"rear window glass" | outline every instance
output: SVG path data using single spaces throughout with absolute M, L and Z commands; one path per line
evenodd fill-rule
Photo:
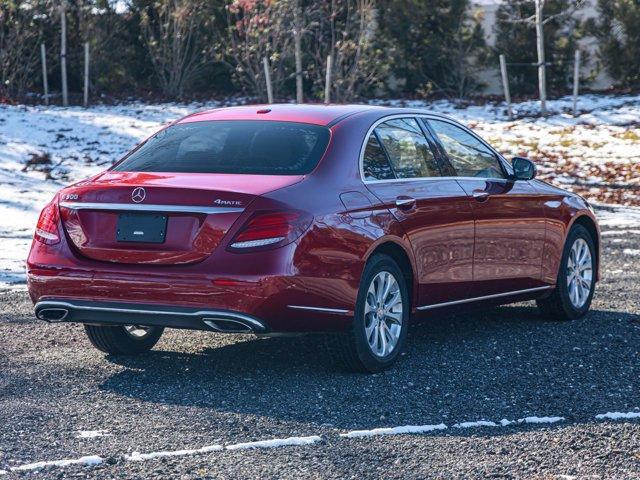
M 145 172 L 216 173 L 282 175 L 298 175 L 310 173 L 322 157 L 329 140 L 329 129 L 320 126 L 288 122 L 262 121 L 209 121 L 177 124 L 157 133 L 115 165 L 113 171 Z

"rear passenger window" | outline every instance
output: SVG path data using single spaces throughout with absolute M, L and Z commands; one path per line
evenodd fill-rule
M 416 119 L 412 118 L 401 118 L 387 121 L 378 126 L 375 130 L 389 159 L 392 169 L 397 179 L 410 178 L 431 177 L 440 176 L 439 169 L 432 151 Z
M 381 146 L 375 133 L 371 133 L 365 149 L 363 163 L 364 178 L 367 180 L 377 180 L 394 179 L 395 176 L 384 151 Z

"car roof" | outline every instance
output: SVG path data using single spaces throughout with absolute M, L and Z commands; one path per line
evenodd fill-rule
M 369 111 L 378 111 L 385 114 L 404 113 L 429 113 L 423 110 L 392 108 L 380 106 L 362 105 L 334 105 L 312 104 L 271 104 L 267 105 L 253 105 L 228 107 L 209 110 L 192 114 L 178 121 L 177 123 L 185 123 L 201 121 L 226 120 L 255 120 L 284 121 L 306 123 L 324 126 L 331 126 L 342 119 L 358 113 Z

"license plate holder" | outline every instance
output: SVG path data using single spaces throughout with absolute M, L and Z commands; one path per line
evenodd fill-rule
M 167 220 L 167 215 L 155 214 L 122 213 L 118 215 L 116 238 L 117 242 L 154 243 L 164 243 L 166 238 Z

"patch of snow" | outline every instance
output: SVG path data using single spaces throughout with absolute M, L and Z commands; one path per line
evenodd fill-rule
M 600 227 L 604 229 L 614 228 L 623 229 L 631 229 L 640 227 L 640 208 L 634 207 L 609 206 L 599 208 L 596 204 L 596 214 Z
M 604 414 L 598 414 L 595 418 L 600 420 L 603 419 L 610 419 L 614 420 L 623 419 L 631 419 L 640 418 L 640 412 L 627 412 L 626 413 L 620 412 L 608 412 Z
M 557 417 L 549 416 L 545 417 L 529 416 L 531 417 L 526 417 L 518 420 L 518 423 L 537 424 L 547 424 L 560 422 L 565 420 L 565 417 Z
M 516 423 L 507 419 L 503 419 L 500 421 L 500 425 L 504 427 L 504 426 L 508 426 L 514 423 Z
M 612 236 L 625 235 L 623 236 L 632 235 L 640 235 L 640 230 L 632 230 L 634 229 L 628 230 L 623 229 L 621 230 L 608 230 L 601 233 L 602 236 Z
M 238 450 L 260 448 L 273 448 L 285 446 L 299 446 L 310 445 L 321 441 L 322 440 L 320 436 L 309 436 L 305 437 L 292 437 L 281 439 L 274 439 L 257 441 L 234 444 L 225 446 L 225 449 L 230 450 Z
M 99 456 L 94 455 L 90 456 L 85 456 L 75 459 L 68 459 L 49 461 L 44 461 L 21 465 L 16 467 L 11 467 L 9 471 L 22 471 L 37 470 L 49 467 L 63 467 L 71 465 L 78 465 L 93 466 L 101 464 L 104 460 Z
M 410 425 L 386 428 L 378 428 L 370 430 L 358 430 L 340 434 L 341 437 L 348 438 L 368 437 L 372 436 L 383 435 L 412 434 L 416 434 L 447 429 L 445 424 L 441 423 L 436 425 L 428 425 L 414 426 Z
M 496 427 L 499 425 L 494 422 L 490 421 L 481 420 L 479 421 L 473 421 L 458 423 L 453 425 L 454 428 L 466 428 L 487 427 Z
M 101 430 L 83 430 L 79 431 L 76 437 L 77 438 L 86 438 L 86 439 L 106 436 L 110 436 L 112 434 L 109 434 L 107 430 L 99 429 Z
M 143 461 L 165 457 L 170 457 L 194 455 L 215 452 L 223 450 L 222 445 L 210 445 L 195 449 L 172 450 L 168 451 L 161 451 L 146 453 L 133 452 L 131 455 L 125 455 L 125 460 L 136 461 Z
M 640 255 L 640 249 L 635 249 L 625 248 L 627 249 L 623 249 L 623 254 L 628 255 Z

